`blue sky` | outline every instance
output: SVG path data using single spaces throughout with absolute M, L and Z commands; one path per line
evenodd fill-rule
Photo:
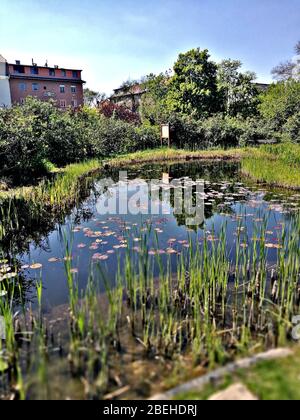
M 50 66 L 56 64 L 62 67 L 73 67 L 85 69 L 83 75 L 88 87 L 109 93 L 123 81 L 129 78 L 133 79 L 152 72 L 157 73 L 171 68 L 179 52 L 185 51 L 195 47 L 208 48 L 216 61 L 226 58 L 240 59 L 244 64 L 245 69 L 255 71 L 260 82 L 271 81 L 270 70 L 281 61 L 292 57 L 294 44 L 300 39 L 300 0 L 127 0 L 0 0 L 0 52 L 9 62 L 19 58 L 22 62 L 30 63 L 32 58 L 39 64 L 44 64 L 47 58 Z

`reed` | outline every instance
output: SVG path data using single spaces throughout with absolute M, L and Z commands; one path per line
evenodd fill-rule
M 69 304 L 70 308 L 69 329 L 64 345 L 67 350 L 70 373 L 74 378 L 84 378 L 86 398 L 102 398 L 105 393 L 114 389 L 116 368 L 122 370 L 123 358 L 129 345 L 139 348 L 141 360 L 162 360 L 165 364 L 172 363 L 175 370 L 181 356 L 192 356 L 193 364 L 213 368 L 254 350 L 258 351 L 277 344 L 287 344 L 292 325 L 291 318 L 299 312 L 300 296 L 299 292 L 300 256 L 299 248 L 300 214 L 295 214 L 289 225 L 284 226 L 278 236 L 277 262 L 271 271 L 267 263 L 268 248 L 266 242 L 267 218 L 254 230 L 256 238 L 248 238 L 247 230 L 238 229 L 234 259 L 230 258 L 226 224 L 219 233 L 214 232 L 212 241 L 205 237 L 201 243 L 189 240 L 189 248 L 182 251 L 180 255 L 161 255 L 159 251 L 159 240 L 151 225 L 139 237 L 140 251 L 133 255 L 132 246 L 138 232 L 128 233 L 126 238 L 127 246 L 124 259 L 119 258 L 119 266 L 114 287 L 108 281 L 104 266 L 98 264 L 96 271 L 91 267 L 88 283 L 84 290 L 80 290 L 76 276 L 72 271 L 72 235 L 64 235 L 66 280 L 69 288 Z M 49 361 L 49 345 L 47 325 L 42 317 L 42 281 L 37 282 L 38 311 L 35 316 L 33 333 L 36 338 L 30 340 L 31 354 L 36 347 L 38 356 L 37 375 L 46 395 L 50 395 L 48 375 Z M 19 348 L 16 339 L 16 327 L 13 308 L 9 301 L 3 299 L 0 308 L 5 320 L 7 339 L 1 361 L 16 372 L 17 366 L 22 366 L 18 381 L 26 381 L 27 374 L 19 360 Z M 149 254 L 149 243 L 157 243 L 153 256 Z M 100 293 L 99 284 L 104 284 L 105 294 Z M 156 279 L 153 273 L 157 268 L 159 275 Z M 122 383 L 126 383 L 126 376 L 122 376 Z M 174 259 L 177 269 L 173 273 Z M 26 388 L 23 384 L 23 397 Z

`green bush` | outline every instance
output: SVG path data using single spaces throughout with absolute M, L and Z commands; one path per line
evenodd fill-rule
M 71 163 L 95 157 L 99 158 L 126 153 L 158 146 L 160 139 L 158 127 L 146 126 L 137 127 L 132 124 L 117 119 L 103 117 L 96 109 L 84 108 L 75 112 L 70 109 L 63 112 L 56 107 L 54 102 L 42 102 L 32 98 L 28 98 L 24 105 L 8 109 L 0 110 L 0 176 L 13 176 L 23 181 L 30 178 L 34 175 L 41 175 L 51 170 L 50 162 L 58 166 L 64 166 Z
M 136 128 L 135 131 L 135 151 L 141 150 L 145 150 L 159 147 L 161 143 L 160 142 L 160 127 L 158 126 L 144 125 L 141 126 Z
M 9 174 L 13 174 L 17 177 L 29 177 L 35 173 L 43 173 L 45 170 L 44 161 L 47 157 L 48 149 L 47 137 L 50 131 L 50 118 L 53 107 L 51 103 L 41 103 L 35 100 L 29 99 L 23 107 L 18 106 L 11 109 L 5 109 L 0 111 L 0 170 L 4 175 Z
M 295 143 L 300 143 L 300 112 L 298 112 L 298 113 L 289 118 L 283 128 L 283 132 L 285 137 L 289 140 L 293 140 L 291 141 Z

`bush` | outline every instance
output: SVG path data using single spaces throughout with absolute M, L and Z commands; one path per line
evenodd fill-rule
M 51 103 L 41 103 L 30 98 L 23 107 L 18 106 L 11 109 L 5 109 L 0 111 L 0 171 L 4 174 L 12 174 L 16 177 L 30 177 L 32 174 L 45 172 L 44 161 L 47 157 L 48 149 L 47 135 L 50 133 L 50 118 L 53 107 Z
M 56 108 L 54 102 L 42 102 L 32 98 L 28 98 L 24 105 L 8 109 L 0 110 L 0 174 L 4 176 L 13 176 L 23 181 L 35 175 L 43 175 L 51 170 L 51 163 L 60 166 L 96 157 L 100 158 L 158 146 L 160 139 L 158 127 L 146 126 L 136 127 L 136 119 L 134 124 L 115 117 L 107 118 L 96 110 L 85 107 L 76 112 L 70 109 L 63 112 Z
M 284 136 L 289 140 L 290 140 L 295 143 L 300 143 L 300 112 L 298 112 L 298 113 L 288 119 L 287 123 L 284 125 L 283 130 Z
M 141 126 L 136 128 L 135 133 L 135 149 L 136 151 L 150 149 L 159 147 L 161 143 L 160 142 L 160 127 L 158 126 L 143 125 Z
M 99 112 L 103 115 L 108 118 L 113 118 L 121 120 L 130 123 L 137 125 L 141 123 L 139 114 L 135 113 L 128 109 L 124 106 L 116 104 L 108 100 L 107 100 L 103 102 L 102 102 L 99 107 Z

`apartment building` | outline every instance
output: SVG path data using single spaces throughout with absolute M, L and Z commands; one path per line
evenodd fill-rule
M 68 107 L 77 108 L 84 104 L 83 89 L 82 70 L 62 68 L 58 66 L 49 67 L 47 63 L 43 66 L 39 66 L 33 62 L 31 65 L 24 65 L 18 60 L 13 64 L 8 62 L 1 56 L 0 69 L 0 106 L 10 106 L 16 104 L 22 104 L 29 95 L 45 101 L 51 99 L 55 100 L 58 107 L 64 109 Z

